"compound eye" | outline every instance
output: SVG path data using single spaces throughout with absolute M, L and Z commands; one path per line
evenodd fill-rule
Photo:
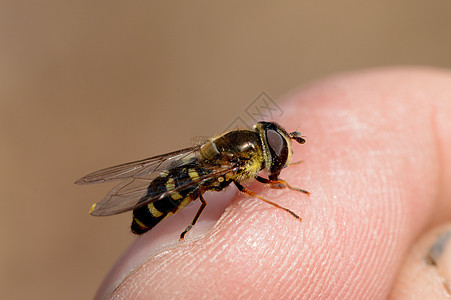
M 271 164 L 269 170 L 272 175 L 278 175 L 285 165 L 287 161 L 288 157 L 288 147 L 286 139 L 277 131 L 269 129 L 266 132 L 266 137 L 269 150 L 271 154 Z
M 272 130 L 267 130 L 266 132 L 267 140 L 268 144 L 271 149 L 273 153 L 271 153 L 277 157 L 281 156 L 284 151 L 286 152 L 287 150 L 286 140 L 276 131 Z

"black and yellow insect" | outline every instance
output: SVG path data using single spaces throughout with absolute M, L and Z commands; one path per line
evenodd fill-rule
M 87 175 L 76 181 L 75 184 L 87 184 L 123 180 L 107 194 L 103 200 L 93 205 L 90 212 L 94 216 L 107 216 L 133 210 L 133 218 L 131 226 L 132 233 L 142 234 L 151 229 L 162 220 L 178 211 L 194 200 L 200 199 L 201 205 L 190 225 L 183 232 L 180 237 L 181 240 L 197 221 L 207 203 L 203 197 L 203 193 L 207 191 L 220 191 L 233 182 L 241 192 L 260 199 L 278 208 L 284 209 L 296 218 L 301 219 L 295 213 L 254 193 L 243 186 L 240 182 L 253 178 L 274 188 L 287 188 L 308 194 L 307 191 L 290 186 L 287 182 L 278 177 L 282 169 L 290 164 L 292 153 L 291 139 L 303 145 L 305 141 L 299 132 L 288 133 L 278 124 L 270 122 L 259 122 L 250 130 L 234 130 L 211 138 L 203 144 L 173 152 L 100 170 Z M 259 177 L 260 170 L 266 170 L 268 178 Z

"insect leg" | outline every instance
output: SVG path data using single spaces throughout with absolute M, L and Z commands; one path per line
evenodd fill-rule
M 239 190 L 240 191 L 248 195 L 259 199 L 263 201 L 280 209 L 284 210 L 289 213 L 297 219 L 298 219 L 301 221 L 303 220 L 296 214 L 287 208 L 281 206 L 271 201 L 266 199 L 251 191 L 246 188 L 239 183 L 238 182 L 234 182 L 237 187 Z
M 256 178 L 257 182 L 258 181 L 265 184 L 270 184 L 270 187 L 273 188 L 277 189 L 288 188 L 292 190 L 301 192 L 305 194 L 309 195 L 311 194 L 307 191 L 296 187 L 294 187 L 289 184 L 284 180 L 280 179 L 274 180 L 268 179 L 258 176 Z
M 300 161 L 292 162 L 290 162 L 288 166 L 291 166 L 303 163 L 305 161 L 301 160 Z
M 183 241 L 184 239 L 185 234 L 189 231 L 190 231 L 197 221 L 201 214 L 204 208 L 206 207 L 207 203 L 203 197 L 201 192 L 200 194 L 199 192 L 199 196 L 201 203 L 201 205 L 191 223 L 181 234 L 180 237 L 180 241 Z

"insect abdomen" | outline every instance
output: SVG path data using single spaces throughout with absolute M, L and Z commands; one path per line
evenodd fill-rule
M 149 197 L 150 198 L 160 195 L 169 191 L 169 195 L 165 197 L 149 203 L 148 204 L 133 210 L 133 218 L 131 226 L 131 231 L 136 234 L 142 234 L 151 229 L 161 221 L 184 207 L 189 203 L 199 197 L 199 188 L 202 182 L 195 182 L 200 177 L 208 172 L 204 169 L 200 168 L 197 162 L 190 163 L 161 174 L 149 184 L 147 195 L 143 198 Z M 176 189 L 181 186 L 187 186 L 179 190 Z
M 184 207 L 190 202 L 194 200 L 191 194 L 184 197 L 179 200 L 175 200 L 170 197 L 166 197 L 162 199 L 148 204 L 133 211 L 133 217 L 131 227 L 132 232 L 139 235 L 144 233 L 151 229 L 161 221 L 167 217 L 175 213 Z

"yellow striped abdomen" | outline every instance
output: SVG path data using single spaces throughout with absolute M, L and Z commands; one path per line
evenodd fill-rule
M 146 203 L 146 198 L 152 199 L 161 195 L 166 194 L 163 198 L 152 201 L 146 205 L 138 208 L 133 211 L 133 218 L 131 226 L 132 232 L 136 234 L 142 234 L 151 229 L 161 221 L 184 207 L 189 203 L 199 197 L 200 192 L 199 188 L 202 183 L 198 181 L 200 176 L 207 174 L 207 170 L 202 168 L 195 162 L 168 170 L 156 178 L 149 184 L 147 195 L 143 197 L 142 202 Z

